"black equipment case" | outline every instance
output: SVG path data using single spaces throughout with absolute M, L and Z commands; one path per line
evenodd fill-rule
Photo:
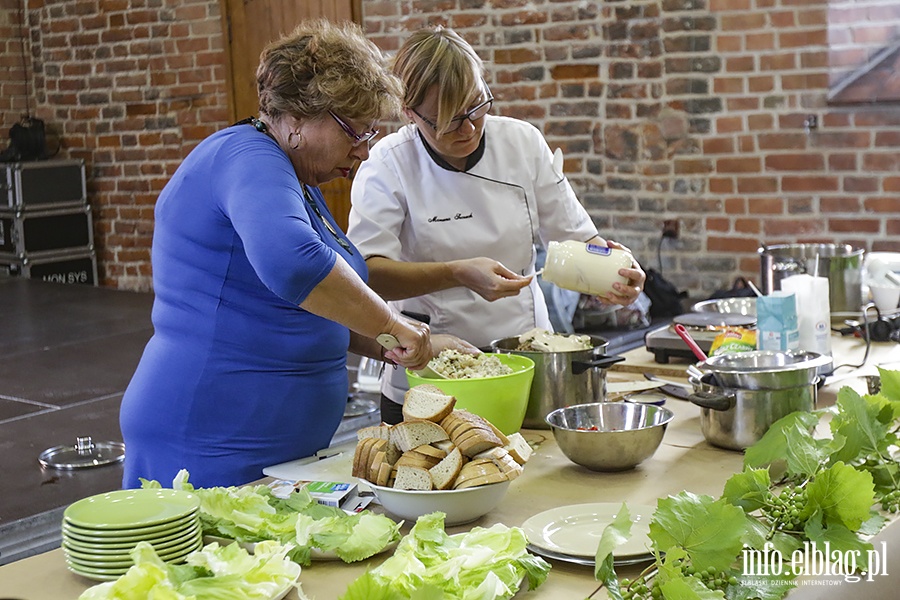
M 29 257 L 13 259 L 0 258 L 0 276 L 5 274 L 57 283 L 74 284 L 98 285 L 98 276 L 96 256 L 93 250 L 52 254 L 46 254 L 38 258 Z
M 82 160 L 66 159 L 0 164 L 0 210 L 9 211 L 45 210 L 54 208 L 78 206 L 86 203 L 86 189 L 84 164 Z

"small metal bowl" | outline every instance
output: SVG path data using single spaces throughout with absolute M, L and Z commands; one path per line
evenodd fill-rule
M 547 415 L 546 421 L 551 428 L 558 445 L 568 459 L 593 471 L 620 471 L 633 468 L 654 454 L 662 440 L 667 426 L 675 415 L 669 410 L 659 406 L 637 404 L 625 402 L 605 402 L 575 405 L 560 408 Z

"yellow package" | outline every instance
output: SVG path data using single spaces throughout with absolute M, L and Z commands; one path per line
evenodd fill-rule
M 751 351 L 756 350 L 756 330 L 737 327 L 726 327 L 716 336 L 711 345 L 709 356 L 717 356 L 723 354 Z

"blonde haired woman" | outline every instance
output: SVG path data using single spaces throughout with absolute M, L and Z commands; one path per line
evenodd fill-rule
M 602 238 L 559 168 L 554 167 L 550 149 L 538 129 L 524 121 L 490 115 L 494 99 L 485 79 L 482 61 L 468 43 L 450 29 L 440 27 L 416 31 L 403 44 L 394 58 L 393 71 L 404 82 L 403 113 L 410 123 L 374 146 L 369 160 L 361 165 L 352 185 L 352 205 L 348 234 L 366 258 L 372 287 L 400 309 L 429 315 L 433 332 L 450 332 L 484 348 L 494 339 L 520 334 L 535 327 L 552 329 L 545 301 L 534 277 L 535 246 L 545 246 L 550 241 L 576 240 L 611 246 Z M 387 378 L 383 387 L 382 419 L 398 418 L 406 382 L 402 374 Z M 645 276 L 637 264 L 619 272 L 630 280 L 606 300 L 626 306 L 638 298 Z

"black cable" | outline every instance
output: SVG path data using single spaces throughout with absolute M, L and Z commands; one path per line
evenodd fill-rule
M 861 363 L 857 365 L 849 364 L 844 364 L 836 366 L 832 369 L 832 373 L 840 368 L 860 368 L 866 364 L 870 352 L 871 342 L 871 338 L 869 328 L 868 309 L 874 307 L 878 310 L 872 302 L 862 307 L 862 314 L 863 320 L 862 335 L 864 336 L 866 343 L 865 351 L 863 359 Z
M 662 234 L 659 239 L 657 250 L 657 256 L 660 276 L 663 274 L 663 268 L 661 258 L 661 248 L 663 241 L 666 237 L 665 234 Z
M 27 66 L 25 47 L 26 42 L 25 31 L 25 0 L 20 0 L 19 5 L 19 11 L 20 21 L 19 26 L 21 43 L 20 50 L 20 54 L 22 63 L 23 75 L 23 80 L 25 87 L 26 117 L 30 117 L 31 115 L 28 71 Z

